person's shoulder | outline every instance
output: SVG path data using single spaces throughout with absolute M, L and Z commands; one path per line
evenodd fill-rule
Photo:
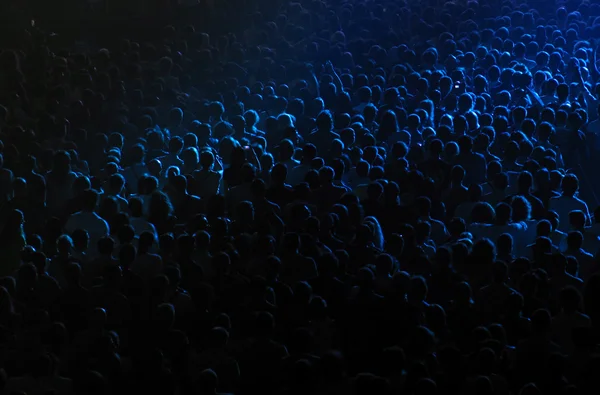
M 549 204 L 555 203 L 555 204 L 560 202 L 564 199 L 563 198 L 562 196 L 554 196 L 556 197 L 551 197 L 549 201 Z
M 537 204 L 543 204 L 541 199 L 535 195 L 534 194 L 530 194 L 527 196 L 528 200 L 533 201 Z
M 178 287 L 174 296 L 175 301 L 186 301 L 191 300 L 191 295 L 184 289 L 180 287 Z M 198 264 L 194 263 L 193 262 L 192 266 L 197 268 L 200 267 Z
M 300 171 L 304 169 L 305 167 L 305 165 L 301 162 L 298 163 L 298 164 L 290 169 L 289 170 L 290 173 L 296 171 Z
M 81 217 L 82 217 L 83 213 L 82 211 L 78 211 L 74 213 L 73 213 L 68 216 L 67 221 L 69 221 L 77 219 Z
M 383 296 L 375 292 L 374 291 L 372 295 L 373 297 L 373 301 L 376 303 L 382 303 L 386 301 L 386 298 Z
M 586 314 L 580 312 L 576 312 L 576 316 L 578 321 L 582 324 L 589 324 L 591 321 L 590 317 Z
M 127 270 L 123 271 L 123 278 L 130 283 L 130 287 L 141 289 L 143 286 L 144 280 L 140 275 L 135 272 L 131 270 Z
M 235 185 L 230 188 L 231 193 L 240 193 L 240 191 L 243 191 L 248 188 L 248 185 L 243 183 L 241 184 Z M 227 178 L 226 176 L 225 178 Z
M 345 193 L 350 191 L 350 188 L 339 185 L 333 185 L 333 189 L 339 192 L 343 192 Z
M 581 250 L 581 255 L 586 257 L 588 259 L 594 259 L 593 253 L 592 255 L 590 252 L 583 250 Z
M 162 258 L 159 254 L 151 253 L 150 252 L 143 255 L 147 256 L 149 259 L 157 261 L 162 261 Z
M 89 218 L 94 220 L 95 221 L 99 224 L 105 225 L 108 226 L 108 222 L 99 215 L 98 214 L 94 212 Z
M 280 208 L 279 204 L 273 202 L 269 200 L 266 200 L 266 204 L 271 208 L 275 210 L 280 210 Z
M 118 299 L 118 302 L 127 302 L 128 300 L 126 296 L 119 290 L 111 288 L 109 288 L 102 284 L 91 287 L 90 292 L 91 298 L 107 298 L 114 301 Z
M 445 226 L 444 222 L 443 222 L 439 220 L 434 218 L 430 218 L 428 221 L 432 224 L 435 224 L 446 227 Z
M 573 275 L 569 273 L 565 273 L 564 276 L 565 277 L 563 280 L 559 280 L 559 278 L 557 277 L 552 277 L 562 283 L 566 283 L 569 285 L 578 289 L 582 289 L 584 284 L 583 280 L 578 277 L 574 276 Z
M 447 161 L 442 158 L 435 158 L 431 163 L 435 165 L 440 167 L 445 168 L 449 167 L 450 165 Z
M 39 276 L 39 280 L 41 284 L 42 283 L 47 286 L 54 286 L 59 287 L 57 280 L 53 277 L 47 274 L 42 274 L 44 275 Z M 51 260 L 52 263 L 55 260 Z
M 91 294 L 91 290 L 81 285 L 77 286 L 68 287 L 61 289 L 63 295 L 70 297 L 77 297 L 73 300 L 77 300 L 78 303 L 85 303 Z
M 476 222 L 468 225 L 468 229 L 490 229 L 494 226 L 493 225 L 485 223 L 482 223 Z
M 97 296 L 105 293 L 106 289 L 102 284 L 97 285 L 93 286 L 89 289 L 90 294 Z
M 555 237 L 562 238 L 566 238 L 567 236 L 567 234 L 566 233 L 561 231 L 557 229 L 552 232 L 557 236 Z
M 499 161 L 501 161 L 499 157 L 491 153 L 489 155 L 489 160 L 490 162 L 495 161 L 501 162 Z
M 493 284 L 488 284 L 479 288 L 478 292 L 481 294 L 486 294 L 492 291 Z
M 568 279 L 573 283 L 579 285 L 583 285 L 584 283 L 584 281 L 578 277 L 574 276 L 569 273 L 564 273 L 566 274 Z
M 199 203 L 201 200 L 202 199 L 198 196 L 190 193 L 186 196 L 188 196 L 188 199 L 194 203 Z
M 523 222 L 513 222 L 509 224 L 508 225 L 508 226 L 510 229 L 519 230 L 527 229 L 527 224 Z

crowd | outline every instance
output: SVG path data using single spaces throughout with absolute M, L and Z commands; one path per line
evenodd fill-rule
M 593 395 L 600 391 L 600 270 L 600 210 L 596 196 L 600 148 L 600 80 L 596 46 L 600 31 L 600 3 L 594 0 L 485 0 L 453 1 L 365 0 L 249 1 L 211 1 L 210 25 L 193 23 L 200 5 L 153 34 L 119 37 L 104 48 L 67 43 L 35 24 L 9 37 L 12 45 L 0 53 L 0 395 L 206 394 L 321 395 Z

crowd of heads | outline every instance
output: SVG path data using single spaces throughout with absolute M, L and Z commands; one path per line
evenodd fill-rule
M 15 35 L 13 48 L 0 51 L 0 394 L 244 394 L 572 395 L 598 393 L 600 325 L 600 211 L 596 184 L 600 150 L 600 75 L 596 58 L 600 21 L 600 3 L 594 0 L 414 1 L 367 0 L 255 1 L 230 0 L 182 6 L 169 26 L 129 37 L 115 30 L 103 48 L 33 26 Z M 201 15 L 212 24 L 194 23 Z

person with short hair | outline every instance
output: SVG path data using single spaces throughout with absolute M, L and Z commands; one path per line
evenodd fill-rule
M 99 195 L 95 190 L 87 189 L 82 196 L 82 210 L 69 216 L 64 228 L 67 234 L 71 234 L 78 229 L 84 229 L 88 232 L 90 240 L 90 245 L 96 246 L 100 239 L 109 235 L 109 228 L 108 223 L 95 212 L 98 204 Z M 90 256 L 97 256 L 96 251 L 90 251 Z
M 569 230 L 569 213 L 575 210 L 579 210 L 584 213 L 586 220 L 586 224 L 590 224 L 590 215 L 588 207 L 586 203 L 578 197 L 579 185 L 579 180 L 577 176 L 573 174 L 568 174 L 563 178 L 561 183 L 562 193 L 560 197 L 551 198 L 550 200 L 548 209 L 557 212 L 560 221 L 558 229 L 564 232 Z

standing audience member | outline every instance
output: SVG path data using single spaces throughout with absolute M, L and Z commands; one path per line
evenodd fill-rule
M 75 29 L 63 14 L 59 26 L 36 6 L 15 15 L 16 7 L 2 7 L 6 28 L 0 63 L 0 393 L 103 395 L 122 392 L 152 394 L 277 394 L 542 395 L 599 393 L 597 348 L 600 337 L 599 214 L 597 171 L 599 161 L 597 37 L 600 27 L 600 5 L 591 0 L 493 2 L 488 0 L 461 2 L 352 1 L 278 2 L 225 0 L 216 2 L 161 2 L 150 19 L 127 3 L 127 28 L 117 20 L 122 8 L 109 3 L 110 21 L 104 20 L 98 7 L 76 7 L 88 30 Z M 87 39 L 98 18 L 110 32 Z M 17 21 L 34 19 L 25 29 Z

